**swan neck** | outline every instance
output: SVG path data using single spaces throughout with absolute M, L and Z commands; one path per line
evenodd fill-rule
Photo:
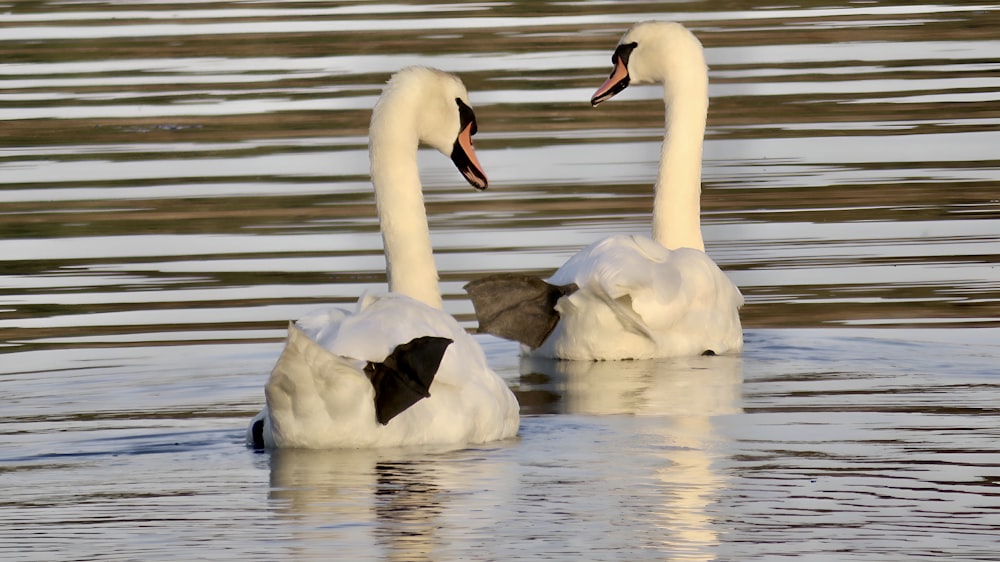
M 702 62 L 700 68 L 693 64 L 688 72 L 674 80 L 664 84 L 665 120 L 665 137 L 663 142 L 658 176 L 655 188 L 653 218 L 653 238 L 667 249 L 686 247 L 704 251 L 700 220 L 701 175 L 703 142 L 708 108 L 707 69 Z
M 406 125 L 415 122 L 415 117 L 406 115 L 385 106 L 376 106 L 372 121 L 369 146 L 371 173 L 384 249 L 389 290 L 395 293 L 403 294 L 437 308 L 442 308 L 442 303 L 417 164 L 418 139 L 415 127 Z

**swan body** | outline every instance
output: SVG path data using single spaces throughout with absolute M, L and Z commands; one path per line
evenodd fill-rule
M 622 38 L 612 58 L 614 68 L 608 80 L 591 97 L 595 107 L 632 83 L 662 83 L 664 90 L 666 129 L 654 198 L 652 238 L 639 235 L 617 235 L 595 242 L 571 258 L 546 282 L 554 288 L 543 295 L 521 296 L 529 282 L 521 276 L 500 275 L 467 284 L 482 330 L 523 342 L 527 355 L 578 360 L 619 360 L 729 353 L 743 350 L 742 330 L 738 311 L 744 300 L 739 290 L 705 252 L 700 225 L 701 158 L 708 103 L 708 72 L 700 42 L 681 24 L 666 22 L 642 22 L 632 27 Z M 546 311 L 545 302 L 554 302 Z
M 471 145 L 476 125 L 465 88 L 457 77 L 430 68 L 410 67 L 393 75 L 373 111 L 370 133 L 372 175 L 386 255 L 389 293 L 362 295 L 354 310 L 333 308 L 312 312 L 291 325 L 284 349 L 265 386 L 266 407 L 252 419 L 247 431 L 247 444 L 259 448 L 359 448 L 478 443 L 514 437 L 519 427 L 518 402 L 503 380 L 488 368 L 481 346 L 443 309 L 433 260 L 416 159 L 418 143 L 427 144 L 450 156 L 471 185 L 483 190 L 488 183 Z
M 362 296 L 354 312 L 336 308 L 312 312 L 290 326 L 288 340 L 265 388 L 268 408 L 254 419 L 263 422 L 262 432 L 266 446 L 309 448 L 365 448 L 457 443 L 480 443 L 515 436 L 518 426 L 518 404 L 504 382 L 489 369 L 480 346 L 449 314 L 405 295 L 386 293 Z M 452 339 L 430 386 L 430 397 L 419 401 L 382 426 L 376 419 L 373 385 L 364 371 L 365 364 L 381 361 L 399 344 L 427 334 Z
M 577 253 L 547 281 L 557 285 L 576 284 L 579 289 L 560 299 L 555 307 L 561 318 L 552 333 L 533 353 L 538 356 L 569 359 L 641 359 L 698 355 L 710 350 L 715 354 L 741 350 L 742 338 L 738 314 L 721 312 L 734 311 L 742 299 L 737 288 L 704 252 L 690 248 L 667 249 L 648 237 L 637 235 L 618 235 L 599 240 Z

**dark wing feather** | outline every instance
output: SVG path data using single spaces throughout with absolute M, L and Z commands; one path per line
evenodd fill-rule
M 429 336 L 416 338 L 406 343 L 398 345 L 383 362 L 369 362 L 365 368 L 375 390 L 375 402 L 376 418 L 380 424 L 385 425 L 393 418 L 420 400 L 430 396 L 429 390 L 448 345 L 452 343 L 451 339 Z
M 534 349 L 540 346 L 556 326 L 560 317 L 554 307 L 561 297 L 573 293 L 578 287 L 574 284 L 559 286 L 550 284 L 538 278 L 519 274 L 498 274 L 473 281 L 464 286 L 472 301 L 479 324 L 479 331 L 520 342 Z

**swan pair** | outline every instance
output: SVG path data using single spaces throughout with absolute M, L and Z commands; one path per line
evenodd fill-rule
M 442 307 L 416 161 L 417 144 L 424 143 L 449 156 L 471 186 L 485 190 L 488 181 L 471 145 L 477 126 L 464 84 L 453 75 L 420 66 L 401 70 L 390 79 L 374 109 L 370 129 L 371 171 L 387 263 L 389 293 L 362 296 L 353 312 L 334 308 L 311 313 L 290 325 L 286 345 L 265 387 L 266 407 L 250 422 L 246 441 L 253 447 L 348 448 L 481 443 L 516 436 L 519 424 L 518 402 L 503 380 L 488 367 L 482 348 Z M 523 342 L 527 354 L 570 359 L 606 360 L 736 352 L 743 347 L 738 311 L 743 296 L 705 253 L 699 223 L 701 153 L 707 110 L 707 70 L 699 41 L 679 23 L 643 22 L 628 30 L 613 54 L 614 71 L 591 99 L 595 107 L 634 82 L 662 82 L 667 106 L 667 129 L 654 201 L 653 236 L 613 236 L 584 248 L 546 281 L 511 275 L 492 276 L 467 284 L 482 331 Z

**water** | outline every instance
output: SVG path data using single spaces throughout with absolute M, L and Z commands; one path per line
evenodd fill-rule
M 1000 380 L 998 147 L 997 6 L 980 2 L 762 5 L 755 3 L 534 2 L 419 5 L 321 2 L 42 2 L 10 2 L 0 12 L 0 402 L 0 551 L 5 559 L 355 559 L 768 560 L 796 556 L 811 560 L 994 559 L 1000 521 Z M 366 129 L 370 108 L 388 74 L 407 64 L 428 64 L 462 74 L 480 122 L 477 150 L 492 182 L 485 194 L 470 190 L 446 159 L 427 151 L 420 158 L 446 309 L 473 330 L 472 308 L 460 287 L 475 276 L 498 271 L 550 272 L 582 245 L 611 232 L 647 232 L 663 111 L 655 88 L 632 88 L 595 110 L 586 101 L 608 72 L 611 48 L 630 22 L 651 18 L 684 20 L 707 46 L 712 96 L 705 153 L 704 230 L 709 252 L 743 289 L 746 352 L 741 356 L 594 365 L 521 360 L 509 342 L 477 336 L 523 405 L 518 440 L 456 450 L 254 453 L 242 445 L 245 422 L 263 404 L 262 385 L 280 349 L 285 324 L 317 304 L 352 303 L 363 290 L 384 286 L 381 246 L 367 174 Z

